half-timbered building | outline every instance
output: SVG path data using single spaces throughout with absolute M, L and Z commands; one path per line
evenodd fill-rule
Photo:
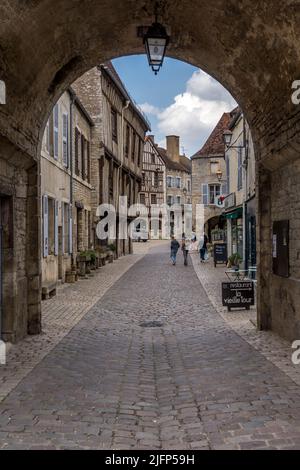
M 142 177 L 141 190 L 139 198 L 139 202 L 147 207 L 149 216 L 151 216 L 151 208 L 158 205 L 161 206 L 166 203 L 166 166 L 159 152 L 158 147 L 154 140 L 154 136 L 150 135 L 146 137 L 144 146 L 142 168 Z M 158 218 L 158 224 L 155 217 L 149 227 L 149 232 L 150 238 L 159 238 L 161 235 L 161 217 Z

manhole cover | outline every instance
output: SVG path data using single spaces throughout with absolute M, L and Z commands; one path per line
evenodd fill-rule
M 149 322 L 144 322 L 139 325 L 143 328 L 158 328 L 163 327 L 163 323 L 159 321 L 147 321 Z

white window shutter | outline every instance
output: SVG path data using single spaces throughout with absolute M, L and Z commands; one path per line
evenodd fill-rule
M 69 254 L 72 254 L 73 252 L 73 237 L 72 239 L 73 233 L 73 227 L 72 212 L 72 208 L 70 204 L 69 209 Z
M 57 159 L 58 159 L 59 149 L 58 151 L 59 145 L 59 106 L 57 103 L 54 108 L 54 121 L 53 119 L 54 125 L 54 158 Z
M 62 218 L 62 256 L 65 252 L 65 203 L 62 203 L 61 216 L 62 214 L 61 220 Z
M 55 256 L 58 256 L 59 247 L 58 244 L 58 217 L 59 207 L 59 203 L 56 199 L 54 206 L 54 223 L 55 227 L 54 234 L 55 238 L 54 243 L 55 241 L 54 248 L 54 252 Z
M 48 221 L 48 197 L 44 194 L 43 201 L 43 253 L 44 257 L 47 257 L 49 253 L 49 240 Z
M 202 184 L 202 202 L 204 205 L 208 205 L 208 184 Z
M 69 164 L 69 128 L 68 130 L 69 125 L 69 121 L 68 114 L 63 114 L 63 139 L 62 143 L 63 147 L 62 149 L 63 153 L 63 162 L 66 168 Z

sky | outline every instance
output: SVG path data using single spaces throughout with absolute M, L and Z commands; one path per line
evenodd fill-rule
M 236 102 L 223 86 L 204 72 L 186 63 L 165 57 L 163 66 L 156 77 L 148 64 L 146 55 L 135 55 L 116 59 L 112 62 L 131 96 L 142 109 L 150 120 L 152 129 L 151 134 L 155 135 L 155 141 L 161 146 L 165 147 L 165 135 L 179 135 L 181 139 L 180 144 L 182 153 L 190 157 L 200 150 L 224 112 L 230 111 L 236 106 Z

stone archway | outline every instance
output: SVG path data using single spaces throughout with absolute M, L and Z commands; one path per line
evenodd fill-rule
M 272 253 L 271 234 L 272 221 L 283 216 L 292 218 L 298 209 L 286 193 L 288 186 L 294 191 L 293 202 L 296 197 L 297 178 L 300 174 L 299 155 L 299 110 L 291 101 L 291 83 L 300 76 L 300 4 L 286 0 L 271 5 L 267 0 L 245 0 L 237 5 L 235 1 L 221 0 L 161 0 L 162 21 L 169 28 L 172 39 L 168 52 L 171 56 L 198 66 L 213 76 L 229 90 L 243 108 L 252 130 L 258 163 L 257 168 L 260 285 L 259 290 L 259 323 L 261 328 L 273 328 L 290 338 L 300 333 L 299 306 L 300 251 L 296 239 L 291 239 L 291 279 L 276 278 L 271 272 Z M 31 0 L 27 2 L 3 1 L 0 7 L 1 22 L 0 29 L 0 79 L 6 83 L 7 104 L 0 107 L 0 150 L 1 154 L 0 191 L 7 184 L 16 202 L 23 200 L 27 207 L 25 219 L 22 224 L 16 218 L 15 225 L 20 235 L 16 237 L 14 250 L 17 263 L 26 263 L 14 281 L 19 287 L 20 295 L 26 291 L 28 332 L 35 333 L 40 331 L 40 299 L 39 234 L 40 230 L 38 176 L 40 143 L 47 117 L 56 100 L 73 81 L 96 64 L 117 56 L 143 52 L 141 41 L 136 32 L 137 26 L 150 24 L 153 20 L 153 0 L 56 0 Z M 25 334 L 24 327 L 8 334 L 8 338 L 19 337 Z M 23 176 L 15 177 L 17 168 L 22 168 Z M 299 228 L 295 214 L 292 229 Z M 20 181 L 24 182 L 21 196 L 18 188 Z M 4 160 L 10 169 L 4 169 Z

